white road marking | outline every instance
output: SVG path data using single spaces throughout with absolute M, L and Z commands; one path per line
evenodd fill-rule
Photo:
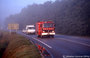
M 52 48 L 52 47 L 45 43 L 37 39 L 32 37 L 34 39 L 45 45 L 50 48 Z
M 90 47 L 90 45 L 88 45 L 88 44 L 75 41 L 69 40 L 70 39 L 60 38 L 63 40 L 69 41 L 75 43 L 83 45 L 88 46 Z

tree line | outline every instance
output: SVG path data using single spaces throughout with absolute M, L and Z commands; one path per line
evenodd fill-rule
M 56 33 L 61 34 L 76 35 L 82 35 L 86 36 L 86 35 L 90 36 L 90 0 L 56 0 L 55 2 L 49 1 L 48 1 L 43 4 L 37 4 L 29 5 L 21 10 L 21 12 L 17 14 L 11 15 L 10 16 L 6 18 L 5 23 L 6 26 L 8 23 L 19 23 L 20 27 L 20 29 L 26 28 L 24 27 L 28 24 L 35 24 L 37 21 L 50 20 L 54 21 L 56 26 Z

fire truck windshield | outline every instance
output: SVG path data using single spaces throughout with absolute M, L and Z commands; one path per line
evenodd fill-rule
M 44 22 L 43 27 L 47 28 L 52 27 L 54 27 L 54 24 L 52 23 L 45 23 Z

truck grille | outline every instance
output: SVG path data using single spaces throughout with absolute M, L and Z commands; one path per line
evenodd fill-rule
M 43 30 L 46 32 L 52 32 L 52 30 Z

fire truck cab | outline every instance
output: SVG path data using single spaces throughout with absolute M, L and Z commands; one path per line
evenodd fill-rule
M 36 33 L 38 37 L 42 37 L 46 36 L 50 37 L 54 37 L 55 33 L 55 25 L 53 21 L 39 21 L 41 22 L 37 22 L 36 25 Z

